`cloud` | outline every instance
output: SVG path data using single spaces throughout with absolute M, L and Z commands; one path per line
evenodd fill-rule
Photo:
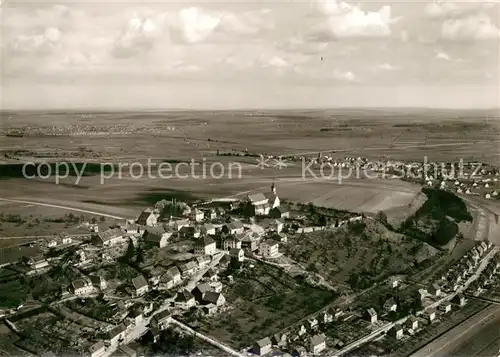
M 388 63 L 382 63 L 384 64 L 379 64 L 376 68 L 381 71 L 390 71 L 398 69 L 399 68 Z
M 25 54 L 48 54 L 54 51 L 60 47 L 60 42 L 62 35 L 61 31 L 57 28 L 53 27 L 48 27 L 41 34 L 31 35 L 19 35 L 9 42 L 8 47 L 12 53 Z
M 154 20 L 151 18 L 135 16 L 129 20 L 116 40 L 113 47 L 112 52 L 115 57 L 131 57 L 149 51 L 153 48 L 155 40 L 158 35 L 158 27 Z
M 447 53 L 440 51 L 438 53 L 437 51 L 435 58 L 439 60 L 450 61 L 452 60 L 450 56 Z
M 355 74 L 353 72 L 349 71 L 343 71 L 336 69 L 335 69 L 333 73 L 333 78 L 341 81 L 352 82 L 359 82 L 359 80 Z
M 365 12 L 358 6 L 352 5 L 344 1 L 332 0 L 319 0 L 319 8 L 323 16 L 326 16 L 324 23 L 320 25 L 313 35 L 316 39 L 329 40 L 362 37 L 376 38 L 377 37 L 385 37 L 391 35 L 391 24 L 399 19 L 392 19 L 391 6 L 383 6 L 377 11 L 371 11 Z
M 194 44 L 206 40 L 216 28 L 220 25 L 221 19 L 221 15 L 209 13 L 198 7 L 191 7 L 180 10 L 179 13 L 169 19 L 171 35 L 173 40 L 189 44 Z
M 436 0 L 431 3 L 427 4 L 424 9 L 425 13 L 432 18 L 441 18 L 460 17 L 471 13 L 478 12 L 485 10 L 490 9 L 495 6 L 494 2 L 490 1 L 474 0 Z
M 482 40 L 495 39 L 499 38 L 500 30 L 492 21 L 490 17 L 484 14 L 478 14 L 480 15 L 475 15 L 464 18 L 456 19 L 449 19 L 444 21 L 441 27 L 441 39 L 456 41 L 465 40 L 465 41 L 472 40 Z

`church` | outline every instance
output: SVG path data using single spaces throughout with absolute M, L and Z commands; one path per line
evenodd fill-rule
M 264 216 L 269 215 L 270 211 L 280 205 L 280 201 L 278 196 L 276 192 L 276 187 L 273 181 L 270 192 L 266 194 L 260 193 L 248 195 L 246 199 L 247 211 L 248 215 L 253 216 Z

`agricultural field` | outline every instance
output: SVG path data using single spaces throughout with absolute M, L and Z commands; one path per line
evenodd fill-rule
M 365 220 L 330 230 L 292 236 L 284 250 L 284 254 L 303 264 L 308 270 L 318 272 L 331 284 L 347 283 L 354 289 L 363 289 L 391 275 L 414 273 L 431 262 L 438 253 L 436 249 L 425 243 L 388 230 L 385 226 L 375 220 L 365 219 Z
M 0 236 L 6 238 L 13 237 L 13 239 L 0 241 L 0 246 L 9 246 L 6 242 L 17 244 L 29 243 L 29 238 L 44 237 L 49 237 L 63 233 L 74 234 L 88 232 L 88 229 L 79 227 L 80 223 L 87 222 L 97 222 L 111 224 L 116 223 L 112 219 L 84 213 L 54 207 L 40 206 L 37 205 L 4 201 L 0 201 Z M 29 236 L 26 238 L 20 238 L 24 236 Z
M 368 110 L 341 109 L 324 111 L 212 112 L 193 112 L 97 113 L 90 117 L 83 117 L 77 113 L 45 113 L 42 125 L 39 114 L 31 112 L 9 113 L 10 119 L 4 121 L 3 129 L 31 127 L 30 132 L 24 137 L 1 137 L 0 152 L 4 157 L 5 164 L 22 166 L 24 162 L 43 158 L 49 160 L 63 159 L 81 163 L 129 163 L 138 161 L 144 163 L 149 159 L 157 164 L 166 161 L 173 163 L 206 158 L 208 163 L 218 161 L 226 167 L 231 162 L 238 161 L 243 166 L 241 177 L 213 179 L 199 179 L 191 177 L 179 179 L 152 178 L 147 175 L 134 179 L 126 169 L 121 178 L 117 174 L 101 183 L 100 176 L 85 176 L 77 184 L 73 175 L 56 184 L 54 176 L 47 179 L 26 179 L 19 175 L 4 175 L 6 166 L 2 167 L 0 197 L 11 197 L 57 205 L 81 209 L 128 218 L 135 218 L 140 210 L 163 198 L 176 198 L 187 201 L 217 197 L 241 197 L 247 193 L 267 190 L 272 181 L 276 180 L 280 196 L 303 202 L 313 202 L 319 205 L 359 212 L 388 211 L 388 219 L 402 220 L 413 213 L 422 203 L 418 195 L 419 187 L 396 180 L 368 179 L 352 177 L 339 183 L 337 176 L 324 180 L 308 177 L 302 178 L 302 162 L 289 163 L 281 170 L 269 167 L 262 170 L 254 166 L 258 162 L 252 157 L 217 156 L 217 151 L 246 150 L 250 153 L 297 154 L 314 157 L 321 151 L 335 157 L 360 156 L 375 160 L 386 158 L 393 160 L 421 160 L 451 161 L 459 158 L 497 163 L 492 147 L 498 147 L 498 121 L 477 120 L 496 117 L 499 113 L 488 111 L 463 111 L 459 113 L 443 110 Z M 25 213 L 31 215 L 35 208 L 24 206 Z M 52 133 L 54 125 L 58 128 L 56 133 Z
M 299 321 L 310 314 L 318 311 L 335 299 L 336 294 L 309 286 L 299 278 L 293 278 L 278 268 L 260 263 L 252 262 L 253 268 L 247 262 L 241 271 L 227 272 L 233 276 L 234 282 L 226 287 L 222 292 L 229 306 L 225 312 L 212 316 L 196 320 L 186 317 L 186 322 L 195 327 L 201 332 L 206 333 L 238 349 L 251 346 L 256 340 L 280 331 Z

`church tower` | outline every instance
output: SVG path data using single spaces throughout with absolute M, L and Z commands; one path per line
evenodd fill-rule
M 276 189 L 274 181 L 273 182 L 271 186 L 271 192 L 275 194 L 276 194 Z

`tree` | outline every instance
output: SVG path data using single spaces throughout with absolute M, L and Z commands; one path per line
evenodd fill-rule
M 103 216 L 100 217 L 100 221 L 101 223 L 105 222 L 106 218 Z
M 383 211 L 379 211 L 376 215 L 376 220 L 384 224 L 387 224 L 387 216 L 385 212 Z

